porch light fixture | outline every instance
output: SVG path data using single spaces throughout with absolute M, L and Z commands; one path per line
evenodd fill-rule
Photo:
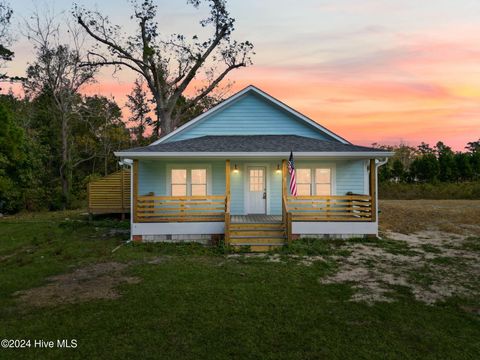
M 235 164 L 234 167 L 233 171 L 234 173 L 238 173 L 239 171 L 238 166 L 237 168 L 237 164 Z
M 279 174 L 281 173 L 280 165 L 278 163 L 277 166 L 276 173 Z

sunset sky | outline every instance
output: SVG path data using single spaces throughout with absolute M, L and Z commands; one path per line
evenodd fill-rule
M 274 0 L 229 0 L 229 8 L 236 21 L 235 39 L 254 42 L 256 54 L 253 67 L 238 70 L 229 77 L 236 82 L 231 92 L 251 84 L 255 85 L 354 143 L 365 145 L 373 143 L 397 144 L 401 142 L 415 146 L 422 141 L 433 144 L 440 139 L 457 150 L 462 150 L 466 143 L 480 138 L 480 0 L 298 0 L 294 1 Z M 160 30 L 165 33 L 178 32 L 191 36 L 199 31 L 198 21 L 206 10 L 195 10 L 184 1 L 158 0 Z M 105 69 L 88 91 L 114 97 L 122 106 L 133 82 L 135 74 L 125 71 L 113 78 L 110 70 Z M 80 4 L 108 13 L 114 23 L 124 24 L 126 30 L 134 29 L 134 25 L 129 23 L 130 5 L 126 0 L 109 0 L 95 1 L 79 0 Z M 16 0 L 11 2 L 15 15 L 13 28 L 30 14 L 35 4 L 53 6 L 56 12 L 71 10 L 70 1 L 46 1 Z M 16 54 L 15 60 L 8 70 L 11 75 L 23 75 L 27 63 L 33 60 L 32 46 L 18 33 L 17 40 L 12 47 Z

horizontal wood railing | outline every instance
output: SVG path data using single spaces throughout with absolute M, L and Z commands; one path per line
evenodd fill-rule
M 88 212 L 92 214 L 109 213 L 130 213 L 130 169 L 123 169 L 96 180 L 89 182 L 87 187 L 88 197 Z
M 218 196 L 147 196 L 137 196 L 136 213 L 136 222 L 223 222 L 225 219 L 225 205 L 226 199 L 224 195 Z
M 286 203 L 286 207 L 283 213 L 291 214 L 291 221 L 371 221 L 372 217 L 372 204 L 370 195 L 347 195 L 345 196 L 287 196 Z

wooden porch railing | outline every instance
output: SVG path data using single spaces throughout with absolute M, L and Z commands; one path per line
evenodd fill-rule
M 290 229 L 292 221 L 372 221 L 372 205 L 371 196 L 367 195 L 347 195 L 345 196 L 286 196 L 284 212 L 284 216 L 288 216 L 284 220 L 286 224 L 290 221 Z M 288 218 L 290 213 L 290 220 Z
M 226 198 L 223 194 L 219 196 L 138 196 L 136 204 L 136 222 L 215 222 L 221 222 L 225 221 L 226 204 Z

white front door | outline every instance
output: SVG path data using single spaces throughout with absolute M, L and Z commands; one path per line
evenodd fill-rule
M 248 167 L 248 186 L 247 190 L 248 192 L 247 197 L 248 195 L 247 214 L 266 214 L 266 184 L 265 173 L 266 175 L 265 167 Z

